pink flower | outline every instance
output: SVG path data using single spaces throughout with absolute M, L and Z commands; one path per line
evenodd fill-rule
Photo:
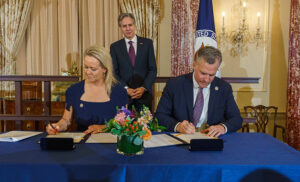
M 153 116 L 150 111 L 149 113 L 148 111 L 147 115 L 147 119 L 150 121 L 152 121 L 153 117 Z
M 125 124 L 126 114 L 123 112 L 119 113 L 115 116 L 115 121 L 121 125 L 124 125 Z
M 147 122 L 144 117 L 139 117 L 141 118 L 138 118 L 137 122 L 141 125 L 143 125 L 147 123 Z

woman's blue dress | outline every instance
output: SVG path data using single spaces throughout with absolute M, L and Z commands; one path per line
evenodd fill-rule
M 81 81 L 81 82 L 74 84 L 67 89 L 66 94 L 66 108 L 69 112 L 72 105 L 73 111 L 73 119 L 77 122 L 77 131 L 85 131 L 90 125 L 97 124 L 105 124 L 105 121 L 108 121 L 116 115 L 117 111 L 116 107 L 118 106 L 119 108 L 128 104 L 128 96 L 126 91 L 124 87 L 119 84 L 114 85 L 111 90 L 110 101 L 104 102 L 90 102 L 79 100 L 84 92 L 84 86 L 85 80 Z

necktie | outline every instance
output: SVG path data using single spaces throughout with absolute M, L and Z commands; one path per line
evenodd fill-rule
M 202 90 L 203 90 L 200 86 L 199 89 L 196 100 L 194 107 L 193 113 L 193 117 L 194 121 L 193 122 L 196 127 L 198 123 L 202 113 L 204 103 L 204 99 Z
M 133 45 L 133 41 L 130 41 L 128 42 L 130 46 L 129 49 L 129 55 L 132 65 L 133 67 L 135 63 L 135 59 L 136 57 Z

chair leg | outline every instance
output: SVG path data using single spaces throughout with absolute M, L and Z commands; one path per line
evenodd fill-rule
M 282 138 L 285 143 L 285 129 L 283 127 L 282 132 Z
M 277 128 L 278 127 L 274 126 L 273 135 L 274 138 L 276 138 L 277 134 Z
M 245 131 L 249 133 L 249 124 L 248 123 L 243 126 L 242 127 L 242 132 L 246 132 Z

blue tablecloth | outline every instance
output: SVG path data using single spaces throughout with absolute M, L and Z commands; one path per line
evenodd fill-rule
M 146 149 L 142 156 L 126 157 L 116 153 L 116 144 L 78 144 L 75 150 L 71 151 L 42 151 L 37 143 L 41 135 L 34 137 L 15 143 L 0 143 L 0 181 L 64 181 L 156 181 L 222 181 L 226 182 L 243 181 L 300 181 L 300 152 L 283 143 L 269 135 L 261 133 L 231 133 L 221 137 L 224 141 L 224 151 L 208 151 L 190 152 L 187 146 L 176 146 Z

